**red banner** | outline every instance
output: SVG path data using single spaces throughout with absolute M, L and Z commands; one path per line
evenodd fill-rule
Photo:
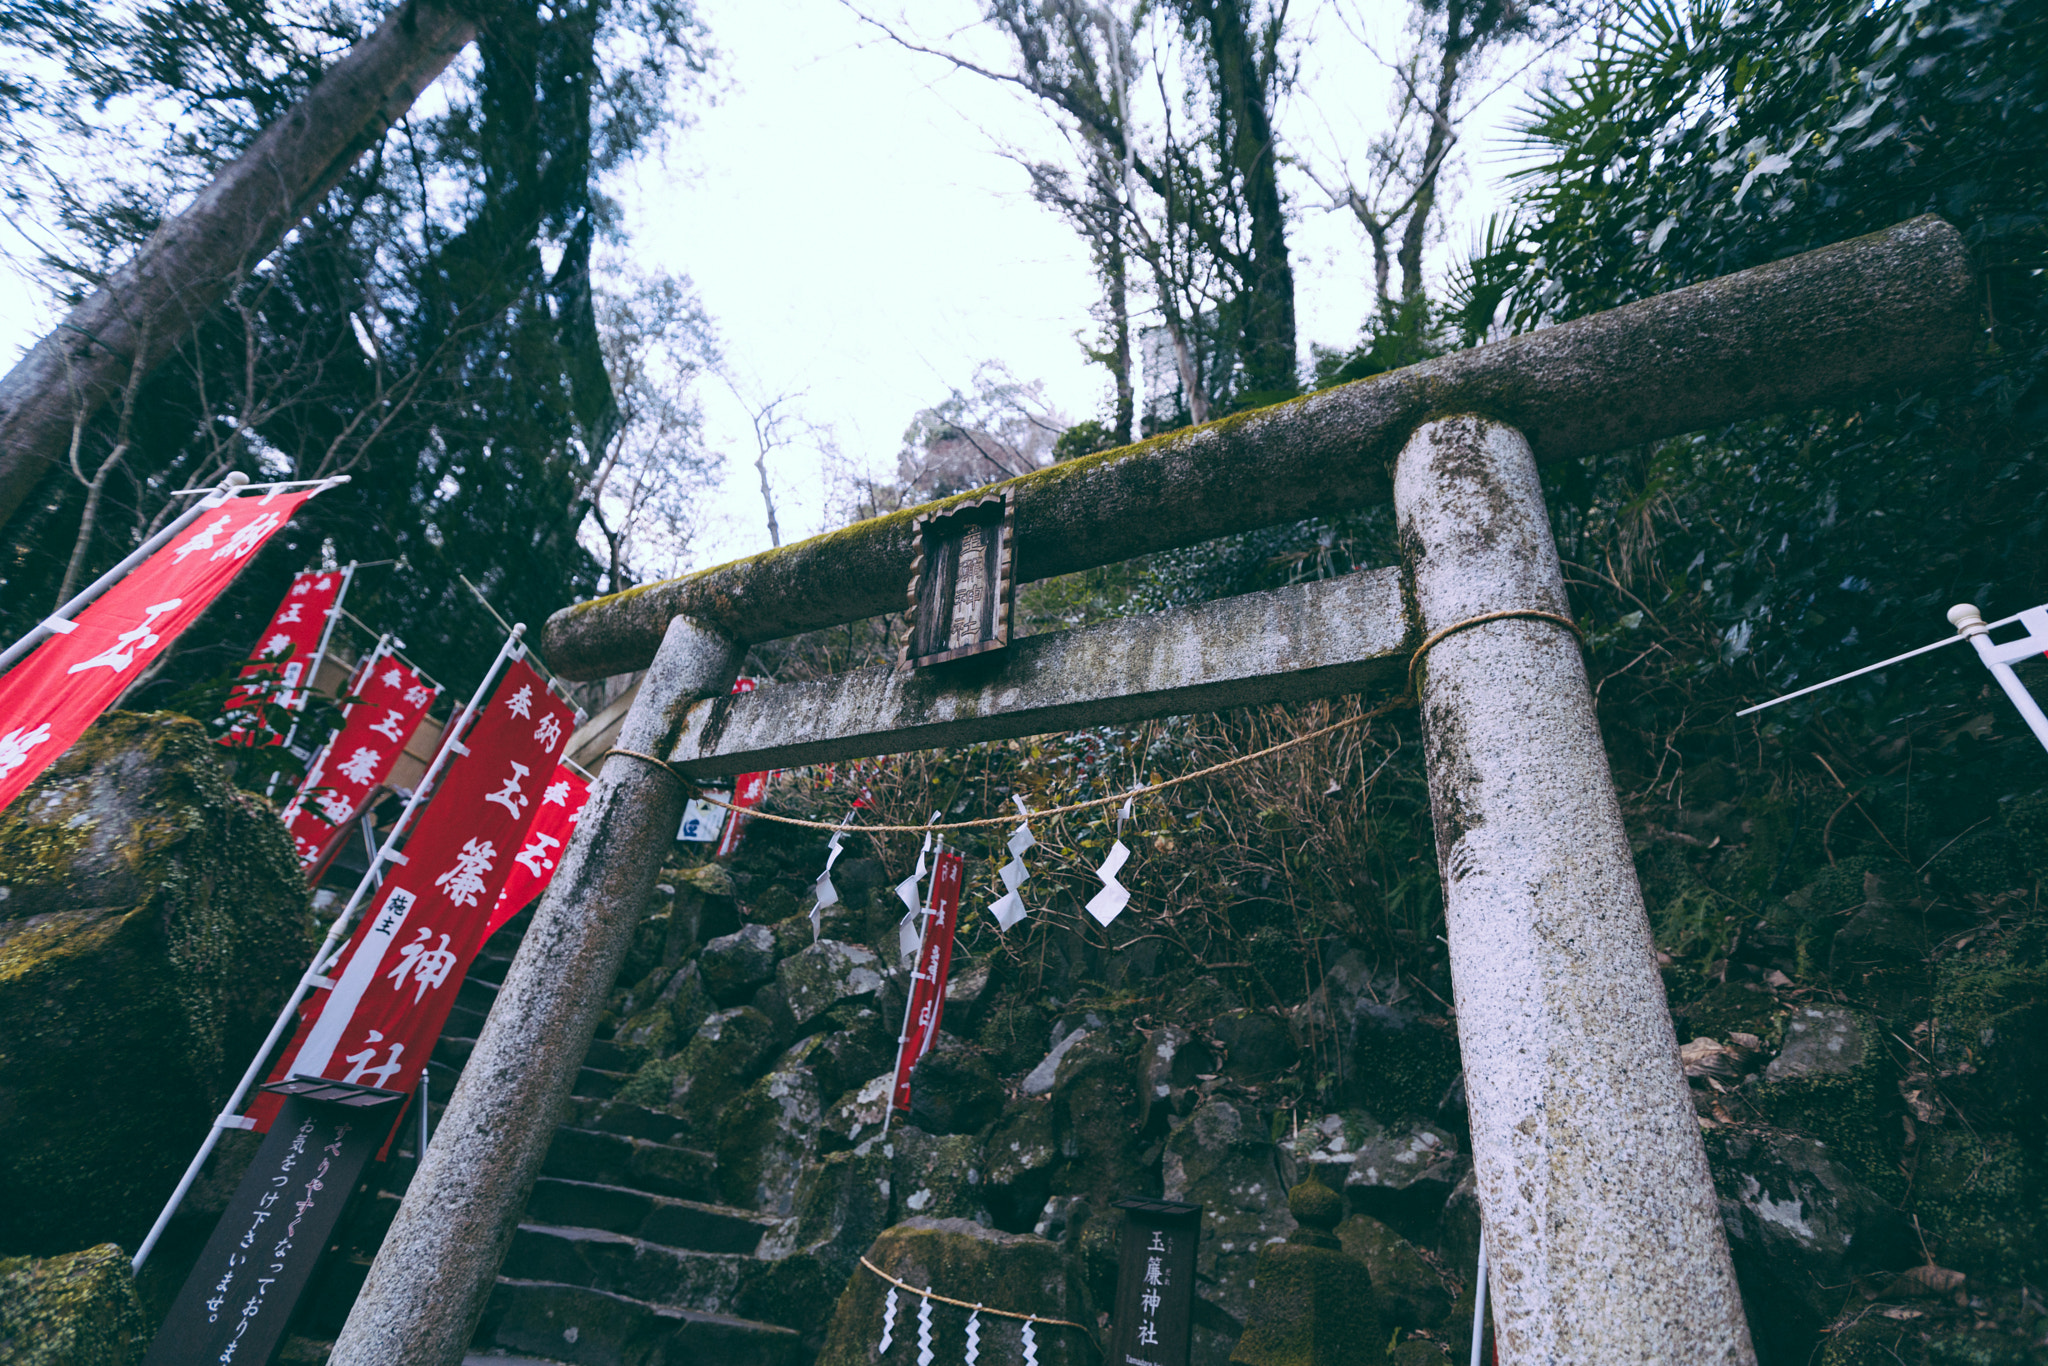
M 350 940 L 345 960 L 319 1003 L 301 1016 L 307 1022 L 271 1076 L 318 1076 L 399 1091 L 411 1091 L 452 1008 L 463 977 L 483 941 L 491 913 L 544 796 L 543 774 L 552 774 L 573 726 L 573 708 L 553 695 L 529 664 L 515 662 L 477 718 L 413 832 Z M 265 1094 L 250 1109 L 259 1129 L 267 1129 L 279 1098 Z
M 911 1102 L 911 1074 L 915 1065 L 931 1047 L 939 1027 L 962 886 L 963 861 L 957 853 L 940 852 L 932 872 L 923 942 L 912 981 L 912 990 L 903 1038 L 900 1044 L 892 1104 L 896 1110 L 908 1112 Z
M 739 775 L 736 779 L 731 803 L 734 807 L 749 808 L 759 805 L 765 795 L 766 784 L 771 774 L 764 772 Z M 727 857 L 737 849 L 743 829 L 749 818 L 743 811 L 734 810 L 727 813 L 728 817 L 713 856 L 717 858 Z
M 251 685 L 231 690 L 224 709 L 230 716 L 249 708 L 249 715 L 235 717 L 234 725 L 219 743 L 240 746 L 283 743 L 283 736 L 274 730 L 264 734 L 255 705 L 266 700 L 295 712 L 304 710 L 311 674 L 332 613 L 337 609 L 347 577 L 340 571 L 312 571 L 296 574 L 284 599 L 269 622 L 239 677 Z M 278 686 L 275 692 L 259 685 L 273 682 Z
M 167 644 L 191 624 L 231 582 L 253 555 L 316 490 L 232 498 L 204 515 L 42 643 L 0 681 L 0 809 L 12 801 L 142 673 Z
M 486 939 L 534 900 L 547 887 L 572 835 L 590 791 L 588 782 L 565 764 L 557 768 L 542 794 L 540 812 L 514 860 L 514 865 L 485 930 Z
M 427 714 L 440 690 L 399 659 L 375 652 L 354 692 L 361 700 L 347 706 L 343 727 L 317 755 L 297 793 L 281 813 L 302 866 L 311 866 L 337 827 L 355 816 L 368 793 L 389 776 L 397 760 Z

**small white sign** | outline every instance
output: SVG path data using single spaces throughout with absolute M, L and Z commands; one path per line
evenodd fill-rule
M 726 808 L 692 799 L 688 802 L 677 837 L 680 841 L 701 842 L 713 842 L 719 838 L 729 813 Z M 727 792 L 712 792 L 706 794 L 722 801 L 731 801 L 731 794 Z

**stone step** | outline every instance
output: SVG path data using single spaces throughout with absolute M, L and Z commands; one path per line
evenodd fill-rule
M 444 1034 L 469 1037 L 473 1038 L 478 1036 L 488 1016 L 488 1010 L 475 1008 L 464 1004 L 459 997 L 456 1005 L 452 1008 L 444 1025 Z
M 535 1224 L 592 1229 L 688 1251 L 751 1256 L 777 1220 L 751 1211 L 701 1202 L 654 1195 L 637 1189 L 550 1177 L 539 1178 L 526 1207 L 525 1220 Z
M 607 1132 L 674 1145 L 689 1127 L 686 1121 L 664 1112 L 603 1097 L 576 1096 L 572 1098 L 570 1113 L 566 1123 L 568 1127 Z
M 631 1073 L 638 1068 L 645 1055 L 644 1050 L 630 1049 L 609 1040 L 594 1040 L 584 1060 L 584 1066 L 594 1068 Z
M 499 1273 L 506 1278 L 580 1286 L 665 1307 L 729 1314 L 736 1309 L 742 1289 L 772 1265 L 746 1255 L 709 1253 L 675 1248 L 602 1230 L 521 1223 Z
M 800 1337 L 792 1330 L 722 1315 L 664 1307 L 584 1287 L 500 1277 L 471 1344 L 474 1351 L 529 1355 L 579 1366 L 796 1366 L 805 1358 Z
M 458 992 L 456 1007 L 470 1009 L 486 1015 L 496 1000 L 499 983 L 483 980 L 473 972 L 465 976 Z
M 612 1071 L 586 1065 L 578 1073 L 573 1094 L 580 1097 L 610 1098 L 634 1075 L 629 1071 Z
M 599 1131 L 565 1127 L 558 1128 L 541 1174 L 565 1179 L 622 1187 L 686 1200 L 711 1201 L 716 1197 L 715 1159 L 710 1153 Z
M 437 1039 L 431 1055 L 433 1059 L 457 1071 L 466 1065 L 476 1043 L 476 1037 L 460 1037 L 453 1034 L 450 1029 L 444 1029 L 442 1035 Z

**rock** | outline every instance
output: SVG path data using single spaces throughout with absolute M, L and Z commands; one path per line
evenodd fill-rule
M 704 984 L 714 1001 L 727 1008 L 744 1003 L 757 988 L 773 979 L 776 971 L 775 935 L 767 924 L 747 924 L 735 932 L 710 941 L 704 948 L 698 960 Z
M 703 984 L 699 963 L 692 961 L 673 973 L 648 1006 L 625 1020 L 617 1028 L 612 1039 L 623 1048 L 636 1050 L 649 1059 L 673 1053 L 688 1041 L 715 1007 Z
M 99 1240 L 138 1243 L 314 951 L 310 901 L 287 834 L 268 804 L 231 786 L 204 728 L 187 717 L 109 713 L 0 815 L 0 1097 L 0 1253 L 60 1253 Z
M 1707 1130 L 1704 1135 L 1719 1204 L 1746 1307 L 1759 1340 L 1788 1341 L 1810 1336 L 1839 1309 L 1843 1288 L 1854 1274 L 1913 1260 L 1914 1238 L 1904 1217 L 1840 1166 L 1826 1146 L 1803 1134 L 1759 1126 L 1729 1126 Z
M 141 1360 L 151 1337 L 151 1326 L 135 1290 L 127 1253 L 118 1245 L 102 1244 L 83 1251 L 47 1257 L 22 1257 L 0 1260 L 0 1360 L 11 1366 L 129 1366 Z
M 1178 1121 L 1165 1146 L 1162 1169 L 1164 1197 L 1204 1205 L 1202 1240 L 1196 1256 L 1199 1292 L 1239 1326 L 1248 1310 L 1256 1255 L 1263 1246 L 1284 1241 L 1297 1224 L 1288 1207 L 1275 1145 L 1266 1139 L 1263 1125 L 1228 1100 L 1212 1097 L 1201 1102 L 1186 1119 Z
M 1060 1155 L 1054 1130 L 1052 1101 L 1041 1097 L 1023 1097 L 1009 1104 L 984 1141 L 984 1186 L 991 1211 L 997 1226 L 1017 1230 L 1035 1225 L 1049 1202 L 1053 1169 Z
M 729 934 L 741 927 L 733 878 L 726 866 L 713 862 L 707 862 L 685 869 L 666 869 L 664 875 L 677 889 L 671 912 L 677 931 L 691 943 L 700 943 Z
M 876 954 L 867 948 L 824 938 L 809 945 L 774 966 L 774 977 L 797 1028 L 807 1028 L 811 1021 L 842 1002 L 873 998 L 883 984 Z
M 958 1299 L 1050 1319 L 1084 1322 L 1083 1299 L 1056 1245 L 1031 1235 L 999 1232 L 962 1219 L 913 1218 L 883 1233 L 866 1253 L 867 1259 L 896 1280 Z M 867 1366 L 880 1360 L 875 1354 L 889 1284 L 865 1268 L 857 1268 L 841 1293 L 817 1366 Z M 1086 1366 L 1096 1360 L 1095 1348 L 1081 1329 L 1035 1324 L 1036 1358 L 1044 1366 Z M 1020 1321 L 985 1314 L 980 1321 L 980 1356 L 987 1362 L 1023 1361 Z M 944 1304 L 932 1303 L 933 1342 L 945 1344 L 946 1360 L 957 1360 L 969 1311 Z M 916 1335 L 918 1297 L 899 1290 L 895 1346 L 889 1359 L 909 1360 Z
M 899 1218 L 969 1219 L 981 1225 L 993 1222 L 984 1204 L 977 1143 L 969 1135 L 930 1136 L 911 1123 L 898 1121 L 886 1138 L 871 1139 L 892 1161 L 893 1208 Z
M 1298 1162 L 1305 1162 L 1322 1172 L 1322 1179 L 1345 1193 L 1353 1209 L 1394 1226 L 1404 1236 L 1426 1243 L 1435 1229 L 1447 1197 L 1470 1166 L 1461 1156 L 1455 1135 L 1444 1129 L 1413 1117 L 1385 1126 L 1359 1110 L 1340 1115 L 1330 1115 L 1280 1145 Z
M 2018 1128 L 2032 1127 L 2048 1109 L 2048 1050 L 2039 1042 L 2048 1036 L 2048 923 L 2039 920 L 1989 933 L 1943 957 L 1936 973 L 1929 1052 L 1942 1077 L 1940 1090 L 1976 1116 L 1993 1115 Z
M 1827 1144 L 1831 1159 L 1846 1166 L 1853 1177 L 1871 1186 L 1879 1195 L 1896 1201 L 1906 1186 L 1895 1159 L 1879 1130 L 1881 1075 L 1885 1066 L 1884 1053 L 1871 1042 L 1879 1037 L 1877 1022 L 1860 1012 L 1833 1005 L 1799 1007 L 1787 1018 L 1781 1050 L 1764 1071 L 1764 1084 L 1743 1089 L 1751 1110 L 1769 1125 L 1806 1134 Z
M 1021 1093 L 1028 1096 L 1044 1095 L 1052 1090 L 1061 1063 L 1069 1051 L 1087 1037 L 1087 1030 L 1078 1028 L 1066 1034 L 1052 1049 L 1025 1077 L 1021 1085 Z
M 828 1014 L 826 1020 L 841 1027 L 812 1036 L 804 1059 L 817 1078 L 821 1097 L 839 1097 L 869 1081 L 873 1076 L 893 1066 L 896 1040 L 877 1011 L 858 1005 L 843 1007 Z
M 856 1089 L 845 1093 L 828 1107 L 821 1122 L 821 1147 L 826 1151 L 850 1147 L 862 1141 L 863 1136 L 878 1133 L 887 1112 L 895 1075 L 891 1072 L 879 1075 Z
M 1284 1022 L 1265 1012 L 1246 1010 L 1228 1012 L 1211 1023 L 1210 1032 L 1224 1051 L 1223 1072 L 1236 1080 L 1253 1084 L 1276 1079 L 1299 1061 L 1300 1053 L 1290 1030 Z
M 1855 913 L 1835 934 L 1830 951 L 1829 970 L 1839 978 L 1864 968 L 1891 963 L 1915 963 L 1927 955 L 1927 936 L 1922 915 L 1902 907 L 1871 903 Z
M 774 1068 L 726 1107 L 720 1119 L 717 1149 L 719 1186 L 727 1203 L 781 1217 L 791 1216 L 801 1170 L 817 1154 L 822 1107 L 816 1076 L 803 1060 L 810 1047 L 807 1039 L 784 1054 Z
M 708 1015 L 684 1050 L 672 1058 L 645 1063 L 619 1090 L 615 1099 L 626 1104 L 662 1110 L 687 1120 L 695 1133 L 711 1134 L 720 1110 L 758 1077 L 778 1046 L 775 1029 L 765 1015 L 749 1006 Z
M 921 1129 L 932 1134 L 977 1133 L 995 1118 L 1004 1105 L 1003 1089 L 984 1051 L 942 1033 L 929 1053 L 915 1064 L 911 1077 L 910 1119 Z
M 1374 973 L 1357 951 L 1347 951 L 1327 968 L 1324 982 L 1317 991 L 1340 1042 L 1341 1078 L 1346 1099 L 1378 1113 L 1434 1115 L 1460 1070 L 1455 1030 L 1450 1021 L 1424 1006 L 1398 974 Z
M 1088 1194 L 1096 1208 L 1107 1208 L 1116 1196 L 1151 1189 L 1154 1178 L 1148 1168 L 1153 1160 L 1140 1156 L 1137 1140 L 1134 1070 L 1127 1046 L 1136 1036 L 1105 1030 L 1095 1030 L 1073 1044 L 1059 1064 L 1050 1100 L 1060 1154 L 1052 1189 L 1061 1194 Z
M 1346 1251 L 1361 1260 L 1371 1272 L 1372 1283 L 1380 1310 L 1382 1335 L 1396 1327 L 1407 1329 L 1435 1329 L 1443 1325 L 1455 1299 L 1443 1279 L 1415 1245 L 1382 1222 L 1365 1215 L 1353 1214 L 1337 1226 L 1336 1234 Z
M 984 1014 L 982 1006 L 990 996 L 991 968 L 986 962 L 963 967 L 956 965 L 949 975 L 944 992 L 944 1006 L 941 1016 L 941 1029 L 965 1038 L 971 1038 L 978 1031 Z
M 1476 1173 L 1468 1166 L 1464 1175 L 1448 1196 L 1441 1212 L 1435 1246 L 1440 1256 L 1454 1272 L 1470 1284 L 1473 1274 L 1465 1269 L 1476 1267 L 1481 1237 L 1482 1219 L 1476 1189 Z
M 1966 1272 L 1974 1285 L 2010 1286 L 2048 1283 L 2048 1162 L 2044 1162 L 2038 1144 L 2010 1136 L 1948 1131 L 1925 1136 L 1917 1165 L 1914 1207 L 1923 1231 L 1942 1265 Z
M 1289 1205 L 1300 1226 L 1284 1242 L 1262 1248 L 1256 1262 L 1256 1276 L 1243 1333 L 1229 1359 L 1244 1366 L 1361 1366 L 1384 1356 L 1384 1342 L 1374 1306 L 1374 1278 L 1363 1261 L 1347 1253 L 1332 1232 L 1343 1213 L 1343 1198 L 1311 1177 L 1290 1191 Z
M 1165 1025 L 1148 1033 L 1140 1058 L 1140 1074 L 1138 1090 L 1139 1127 L 1150 1131 L 1169 1114 L 1184 1114 L 1192 1103 L 1188 1098 L 1199 1074 L 1215 1072 L 1215 1061 L 1208 1048 L 1180 1026 Z
M 876 1144 L 865 1144 L 858 1150 L 833 1153 L 805 1167 L 797 1185 L 790 1243 L 817 1260 L 843 1282 L 858 1267 L 858 1257 L 892 1223 L 893 1159 Z M 772 1255 L 783 1248 L 764 1245 L 761 1255 Z

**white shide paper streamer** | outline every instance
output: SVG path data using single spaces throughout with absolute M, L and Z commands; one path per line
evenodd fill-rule
M 828 855 L 825 868 L 814 884 L 815 900 L 810 915 L 814 942 L 820 937 L 823 911 L 840 902 L 840 897 L 830 878 L 831 870 L 843 852 L 844 830 L 835 829 L 828 843 Z M 857 806 L 849 811 L 845 822 L 850 825 L 858 811 Z
M 885 1302 L 885 1313 L 881 1337 L 877 1349 L 877 1355 L 886 1355 L 893 1343 L 893 1332 L 898 1306 L 898 1293 L 896 1287 L 890 1286 Z
M 932 1320 L 931 1299 L 927 1296 L 920 1296 L 919 1313 L 918 1317 L 919 1349 L 917 1360 L 919 1366 L 931 1366 L 934 1359 L 932 1348 Z
M 1122 827 L 1132 817 L 1134 796 L 1127 798 L 1118 816 L 1118 837 L 1096 873 L 1105 886 L 1086 903 L 1087 912 L 1105 928 L 1125 909 L 1131 898 L 1130 892 L 1117 881 L 1117 875 L 1129 859 L 1130 851 L 1121 838 Z
M 1022 855 L 1036 844 L 1028 823 L 1028 810 L 1022 796 L 1013 794 L 1012 799 L 1024 821 L 1007 840 L 1007 846 L 1013 858 L 999 870 L 999 875 L 1007 890 L 1005 894 L 989 907 L 1001 930 L 1006 931 L 1026 916 L 1027 912 L 1019 891 L 1029 874 Z
M 1038 1366 L 1037 1351 L 1034 1330 L 1034 1324 L 1030 1321 L 1026 1321 L 1022 1329 L 1021 1342 L 1025 1366 Z
M 978 1361 L 980 1328 L 978 1315 L 979 1305 L 971 1314 L 965 1330 L 966 1348 L 964 1355 L 964 1366 L 976 1366 Z
M 933 844 L 933 833 L 927 832 L 913 873 L 894 888 L 895 893 L 908 909 L 899 924 L 899 946 L 901 957 L 907 960 L 913 959 L 921 948 L 922 930 L 920 919 L 923 909 L 919 888 L 928 871 L 927 858 Z M 936 825 L 942 812 L 934 811 L 930 821 Z

